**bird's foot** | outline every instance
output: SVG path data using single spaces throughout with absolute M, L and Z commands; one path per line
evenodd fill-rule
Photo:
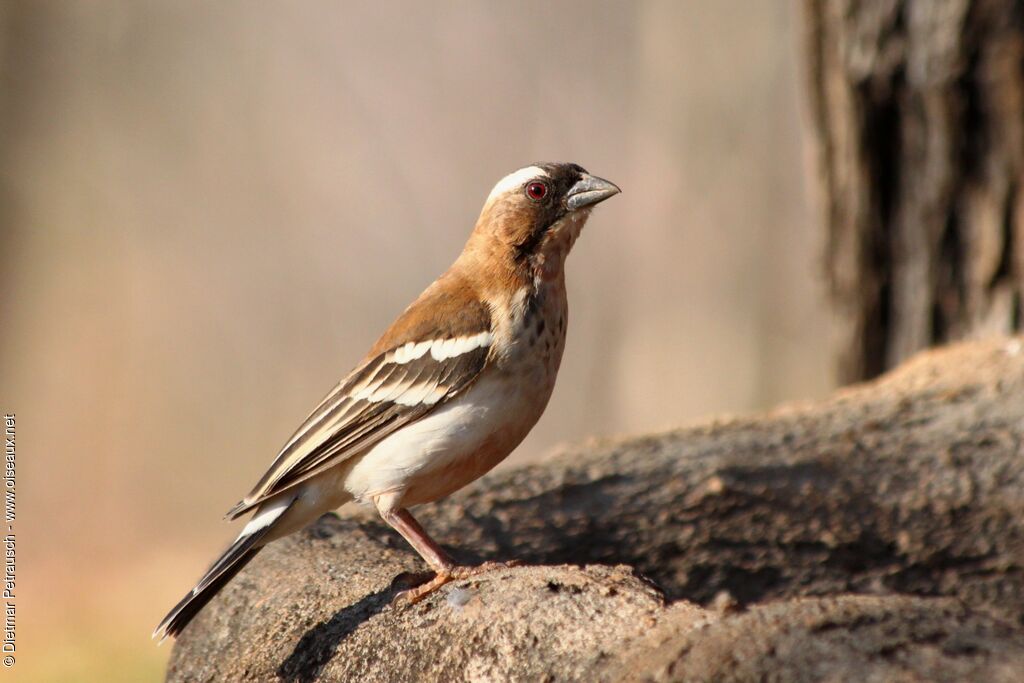
M 399 592 L 395 597 L 392 604 L 397 605 L 403 604 L 410 605 L 419 602 L 443 586 L 450 582 L 469 578 L 487 572 L 518 566 L 523 563 L 517 560 L 503 562 L 488 562 L 478 565 L 470 566 L 456 565 L 438 572 L 431 578 L 425 582 L 413 588 Z

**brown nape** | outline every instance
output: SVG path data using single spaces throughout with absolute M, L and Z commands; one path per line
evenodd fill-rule
M 499 250 L 506 250 L 527 240 L 535 227 L 538 218 L 537 208 L 519 189 L 497 198 L 484 207 L 466 246 L 467 251 L 493 252 Z
M 529 270 L 517 257 L 515 245 L 529 234 L 533 221 L 530 207 L 519 205 L 512 197 L 502 197 L 484 207 L 475 227 L 458 259 L 449 272 L 461 278 L 481 297 L 488 300 L 510 296 L 529 282 Z

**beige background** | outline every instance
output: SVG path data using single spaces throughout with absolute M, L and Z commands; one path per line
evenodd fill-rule
M 786 2 L 298 2 L 14 2 L 0 9 L 0 292 L 0 409 L 18 413 L 19 673 L 27 680 L 137 680 L 159 675 L 168 647 L 157 650 L 147 639 L 156 622 L 236 529 L 220 522 L 223 512 L 252 485 L 294 427 L 402 308 L 455 258 L 493 182 L 535 159 L 575 161 L 622 186 L 623 194 L 597 209 L 569 261 L 570 335 L 559 383 L 545 418 L 509 463 L 537 458 L 560 441 L 663 429 L 703 416 L 759 409 L 787 399 L 821 396 L 832 384 L 814 210 L 809 207 L 797 12 Z

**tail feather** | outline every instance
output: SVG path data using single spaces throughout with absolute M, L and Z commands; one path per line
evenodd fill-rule
M 182 598 L 167 614 L 154 631 L 153 638 L 159 637 L 161 642 L 169 636 L 176 637 L 205 605 L 257 554 L 262 547 L 264 539 L 274 524 L 294 503 L 293 498 L 265 506 L 247 525 L 239 536 L 210 567 L 193 589 Z
M 224 519 L 229 521 L 235 519 L 242 514 L 243 514 L 248 505 L 247 499 L 242 499 L 237 503 L 225 514 Z
M 260 548 L 252 548 L 237 559 L 233 564 L 211 581 L 207 583 L 205 588 L 198 592 L 189 592 L 182 599 L 165 617 L 153 632 L 153 638 L 159 637 L 160 643 L 168 637 L 177 637 L 181 632 L 207 603 L 258 553 Z

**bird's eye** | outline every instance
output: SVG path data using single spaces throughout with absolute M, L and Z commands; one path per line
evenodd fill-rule
M 536 201 L 544 198 L 548 192 L 548 188 L 547 185 L 541 182 L 531 182 L 526 187 L 526 193 L 529 198 Z

